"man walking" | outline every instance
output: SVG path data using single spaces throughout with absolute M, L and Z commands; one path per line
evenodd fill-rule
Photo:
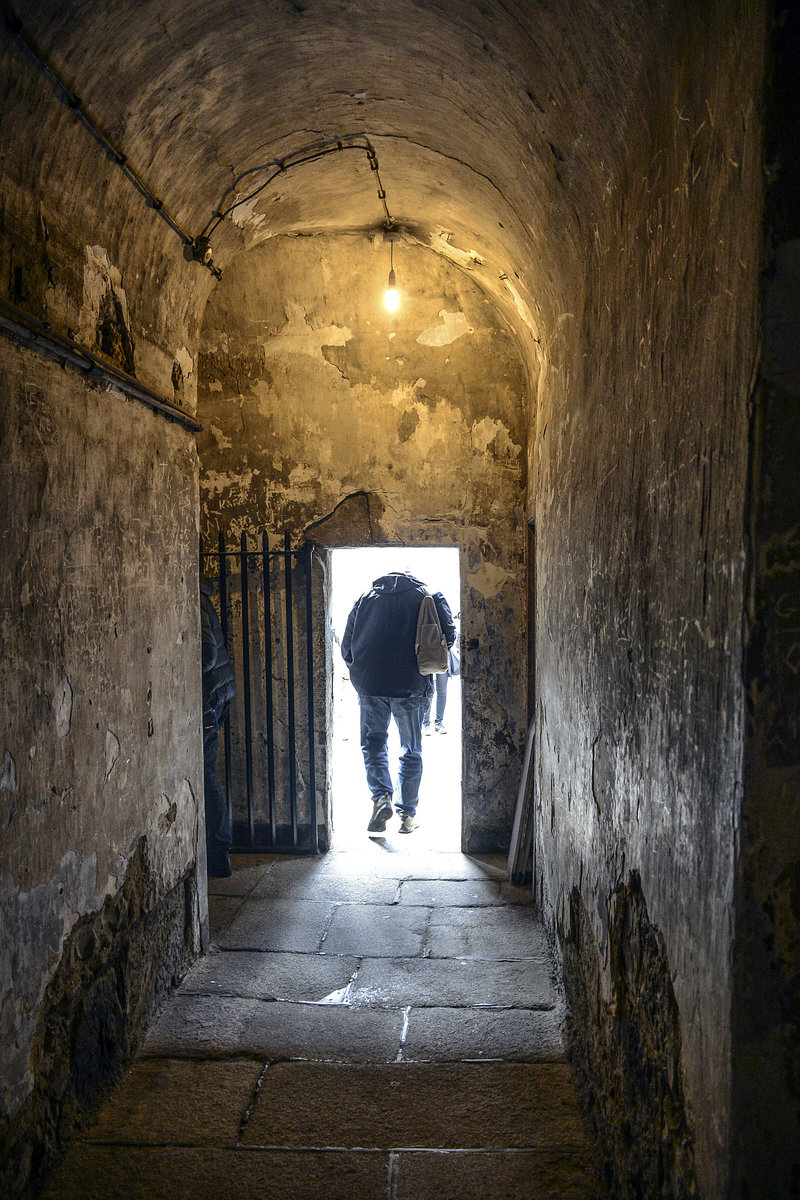
M 419 674 L 415 644 L 420 605 L 427 590 L 424 584 L 408 572 L 394 572 L 375 580 L 371 588 L 358 599 L 349 614 L 342 643 L 342 654 L 359 697 L 361 745 L 373 806 L 368 832 L 382 834 L 392 814 L 394 789 L 388 763 L 387 743 L 390 718 L 395 719 L 401 742 L 396 809 L 401 819 L 400 832 L 408 834 L 414 830 L 422 768 L 422 722 L 433 692 L 433 677 Z M 442 630 L 448 649 L 456 638 L 450 607 L 441 592 L 433 595 Z

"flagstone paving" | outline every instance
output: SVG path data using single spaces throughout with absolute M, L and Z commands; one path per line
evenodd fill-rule
M 502 860 L 431 851 L 424 843 L 390 834 L 319 858 L 234 856 L 234 876 L 210 882 L 211 953 L 195 964 L 152 1025 L 137 1060 L 51 1177 L 42 1195 L 52 1200 L 196 1198 L 340 1200 L 588 1200 L 599 1195 L 590 1147 L 563 1048 L 563 1012 L 548 943 L 527 891 L 508 886 Z

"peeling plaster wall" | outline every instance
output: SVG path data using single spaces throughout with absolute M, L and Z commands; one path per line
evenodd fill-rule
M 180 240 L 160 221 L 85 130 L 55 97 L 49 84 L 8 35 L 0 40 L 0 107 L 9 118 L 0 132 L 3 172 L 0 200 L 0 294 L 3 299 L 132 375 L 165 398 L 193 412 L 196 404 L 196 345 L 198 317 L 214 279 L 205 270 L 184 260 Z M 136 148 L 130 141 L 125 148 L 135 156 Z
M 456 545 L 462 549 L 462 635 L 476 646 L 467 652 L 464 670 L 465 738 L 464 839 L 471 848 L 505 846 L 510 834 L 525 726 L 523 521 L 526 379 L 515 341 L 490 302 L 465 273 L 417 246 L 396 245 L 394 260 L 403 297 L 402 311 L 390 319 L 381 308 L 390 257 L 383 239 L 306 237 L 274 240 L 240 258 L 227 273 L 208 305 L 201 346 L 200 391 L 203 530 L 212 544 L 220 528 L 232 539 L 263 526 L 301 540 L 305 528 L 324 519 L 347 495 L 365 491 L 373 499 L 373 542 Z M 338 545 L 361 544 L 362 531 L 339 530 Z
M 61 1076 L 37 1075 L 36 1063 L 48 1018 L 46 992 L 77 922 L 88 923 L 79 957 L 89 960 L 92 922 L 125 885 L 132 856 L 144 854 L 146 872 L 134 900 L 143 921 L 153 919 L 168 897 L 194 877 L 203 783 L 200 724 L 197 598 L 196 450 L 188 432 L 119 395 L 87 386 L 79 377 L 8 343 L 2 344 L 0 541 L 5 567 L 0 584 L 0 723 L 4 764 L 0 784 L 0 1135 L 10 1162 L 28 1154 L 35 1165 L 43 1143 L 52 1144 L 51 1121 L 27 1098 L 55 1088 L 48 1105 L 62 1108 Z M 131 1007 L 117 1021 L 121 1048 L 134 1040 L 164 980 L 158 961 L 125 966 L 126 948 L 136 943 L 137 929 L 120 920 L 98 941 L 120 960 Z M 200 946 L 201 901 L 193 889 L 192 899 L 171 901 L 173 928 L 151 944 L 149 955 L 177 937 L 171 971 Z M 91 1056 L 99 1047 L 72 1045 L 73 1029 L 59 1051 Z M 77 988 L 67 994 L 71 1005 L 89 1001 Z M 100 997 L 95 1021 L 112 1020 Z M 83 1071 L 101 1071 L 84 1061 Z
M 733 899 L 742 788 L 743 705 L 741 628 L 744 599 L 744 523 L 748 438 L 748 396 L 755 357 L 761 187 L 758 91 L 763 69 L 763 16 L 758 5 L 710 5 L 700 21 L 676 22 L 671 45 L 652 59 L 628 137 L 629 160 L 610 184 L 607 210 L 582 213 L 586 271 L 548 341 L 533 428 L 530 494 L 537 524 L 537 813 L 541 895 L 564 947 L 573 1018 L 575 1062 L 586 1071 L 589 1102 L 611 1193 L 618 1199 L 643 1195 L 723 1197 L 727 1186 L 730 1126 Z M 637 896 L 624 921 L 616 917 L 621 894 Z M 651 953 L 663 985 L 658 996 L 646 965 Z M 653 1049 L 663 1061 L 647 1065 Z

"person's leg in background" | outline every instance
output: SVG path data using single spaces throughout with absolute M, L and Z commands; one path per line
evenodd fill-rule
M 204 770 L 204 792 L 208 875 L 214 877 L 228 877 L 233 873 L 229 855 L 232 839 L 231 820 L 224 794 L 218 778 L 217 763 L 219 730 L 225 718 L 224 712 L 221 721 L 203 730 Z
M 439 733 L 445 733 L 443 726 L 443 721 L 447 697 L 447 688 L 449 672 L 446 672 L 435 675 L 435 694 L 436 698 L 435 719 L 435 731 Z

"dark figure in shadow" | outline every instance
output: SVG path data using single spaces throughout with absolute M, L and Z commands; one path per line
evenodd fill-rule
M 228 877 L 233 872 L 229 855 L 232 839 L 232 831 L 229 810 L 219 781 L 217 769 L 218 735 L 225 720 L 230 702 L 236 692 L 235 678 L 218 617 L 211 599 L 212 584 L 201 575 L 200 587 L 202 650 L 204 785 L 207 861 L 209 877 Z

